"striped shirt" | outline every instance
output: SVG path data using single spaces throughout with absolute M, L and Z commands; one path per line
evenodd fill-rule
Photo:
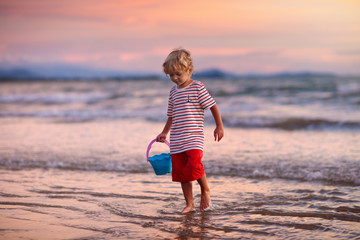
M 209 108 L 215 105 L 215 100 L 210 95 L 203 84 L 201 82 L 193 80 L 187 87 L 179 89 L 175 86 L 171 89 L 169 98 L 167 115 L 172 118 L 172 123 L 170 135 L 170 150 L 171 154 L 174 154 L 186 151 L 192 149 L 198 149 L 203 150 L 204 142 L 204 111 Z

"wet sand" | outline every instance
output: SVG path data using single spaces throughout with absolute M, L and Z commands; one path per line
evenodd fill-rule
M 46 170 L 32 169 L 34 170 L 1 171 L 1 230 L 0 235 L 2 239 L 121 239 L 208 238 L 231 239 L 243 238 L 256 239 L 285 239 L 289 237 L 313 239 L 336 239 L 337 235 L 334 230 L 346 231 L 349 237 L 358 235 L 360 227 L 358 210 L 344 206 L 358 199 L 351 187 L 344 188 L 348 194 L 339 194 L 339 188 L 313 184 L 274 180 L 252 180 L 241 178 L 209 177 L 209 183 L 212 189 L 214 209 L 210 211 L 185 214 L 180 213 L 184 203 L 179 184 L 169 181 L 170 176 L 155 176 L 151 173 L 145 174 L 128 174 L 122 173 Z M 199 189 L 195 185 L 194 192 L 198 208 L 200 196 Z M 330 208 L 336 213 L 331 213 Z

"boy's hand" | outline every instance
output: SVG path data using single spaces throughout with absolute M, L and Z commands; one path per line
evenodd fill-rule
M 158 142 L 164 142 L 166 139 L 167 134 L 164 133 L 160 133 L 157 137 L 158 138 L 156 138 Z
M 218 142 L 222 139 L 224 135 L 224 131 L 223 127 L 216 127 L 214 131 L 214 133 L 215 141 L 219 141 Z

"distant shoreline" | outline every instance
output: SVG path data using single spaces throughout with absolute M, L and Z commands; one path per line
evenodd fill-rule
M 40 73 L 26 69 L 18 68 L 7 70 L 0 70 L 0 82 L 19 81 L 115 81 L 138 80 L 163 80 L 167 78 L 163 74 L 147 73 L 111 73 L 90 71 L 89 73 L 79 72 L 72 74 L 68 72 L 66 74 L 56 73 Z M 193 73 L 193 79 L 272 79 L 276 78 L 280 79 L 287 78 L 321 78 L 346 77 L 358 77 L 360 76 L 346 75 L 339 75 L 331 73 L 313 72 L 308 71 L 300 72 L 282 72 L 270 74 L 253 73 L 245 74 L 236 74 L 217 69 L 209 69 Z

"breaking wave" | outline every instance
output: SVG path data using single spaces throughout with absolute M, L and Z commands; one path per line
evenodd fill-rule
M 352 121 L 337 121 L 322 119 L 315 119 L 295 118 L 277 119 L 255 118 L 225 118 L 224 121 L 225 124 L 230 127 L 249 128 L 271 128 L 287 130 L 301 130 L 305 129 L 309 130 L 326 129 L 328 130 L 333 129 L 360 129 L 360 122 Z
M 358 164 L 354 163 L 341 164 L 337 167 L 304 165 L 293 163 L 287 165 L 271 164 L 234 164 L 230 163 L 215 164 L 211 162 L 206 162 L 206 171 L 208 176 L 228 176 L 241 177 L 253 179 L 279 179 L 312 182 L 323 182 L 327 184 L 360 186 L 360 168 Z M 0 167 L 6 169 L 59 169 L 67 171 L 90 171 L 113 172 L 146 173 L 153 172 L 150 164 L 146 162 L 136 163 L 138 164 L 113 161 L 102 161 L 99 159 L 92 161 L 80 161 L 67 159 L 50 161 L 48 160 L 41 161 L 41 160 L 2 158 L 0 161 Z

